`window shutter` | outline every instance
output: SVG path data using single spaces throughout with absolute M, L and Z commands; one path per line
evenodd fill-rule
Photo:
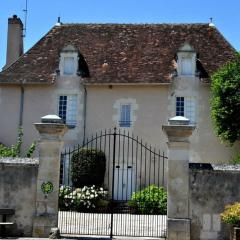
M 120 127 L 130 127 L 131 123 L 131 105 L 129 104 L 123 104 L 122 106 L 121 104 L 120 113 Z
M 192 59 L 190 58 L 183 57 L 181 60 L 181 65 L 182 75 L 192 75 Z
M 196 122 L 196 102 L 194 97 L 186 97 L 185 100 L 185 114 L 184 112 L 185 117 L 189 119 L 191 124 Z
M 74 58 L 72 57 L 64 57 L 64 75 L 73 75 L 74 73 Z
M 76 123 L 77 111 L 77 96 L 75 95 L 69 95 L 68 98 L 67 104 L 67 108 L 66 123 L 69 125 L 75 126 L 77 122 Z

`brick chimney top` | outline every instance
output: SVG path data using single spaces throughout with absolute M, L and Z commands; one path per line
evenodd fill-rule
M 22 26 L 23 28 L 23 24 L 21 20 L 17 15 L 13 15 L 12 17 L 8 19 L 8 24 L 18 24 Z

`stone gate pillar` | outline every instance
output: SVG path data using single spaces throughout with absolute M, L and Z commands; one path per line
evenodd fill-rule
M 63 144 L 62 139 L 67 130 L 66 125 L 62 124 L 61 120 L 58 116 L 54 115 L 49 115 L 41 118 L 43 122 L 34 124 L 39 133 L 40 137 L 38 144 L 39 148 L 39 166 L 37 182 L 36 209 L 36 214 L 34 219 L 33 228 L 33 237 L 48 237 L 50 232 L 51 228 L 57 227 L 58 215 L 58 202 L 59 184 L 60 162 L 60 155 Z
M 167 187 L 168 197 L 167 216 L 168 236 L 168 240 L 190 240 L 190 230 L 189 207 L 189 144 L 190 146 L 189 139 L 196 126 L 189 125 L 189 120 L 180 116 L 179 116 L 169 119 L 169 125 L 164 125 L 163 130 L 168 138 L 168 166 Z

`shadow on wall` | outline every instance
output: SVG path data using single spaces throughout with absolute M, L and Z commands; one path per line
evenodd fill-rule
M 192 240 L 203 239 L 212 239 L 216 240 L 221 239 L 229 239 L 229 226 L 220 221 L 220 213 L 224 212 L 224 207 L 229 204 L 239 201 L 240 197 L 239 185 L 240 179 L 240 165 L 232 165 L 194 164 L 190 164 L 189 188 L 190 192 L 190 199 L 191 237 Z
M 15 214 L 7 216 L 7 222 L 13 222 L 14 224 L 10 226 L 7 226 L 7 236 L 19 236 L 32 237 L 33 217 L 35 213 L 36 199 L 37 174 L 38 172 L 38 159 L 18 158 L 0 158 L 0 167 L 1 171 L 0 178 L 0 208 L 2 209 L 9 208 L 15 210 Z

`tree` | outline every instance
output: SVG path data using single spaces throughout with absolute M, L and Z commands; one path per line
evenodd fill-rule
M 212 82 L 212 85 L 211 89 L 213 94 L 211 102 L 211 114 L 214 126 L 214 130 L 221 140 L 230 143 L 231 145 L 235 142 L 240 139 L 240 54 L 238 54 L 235 60 L 226 64 L 226 65 L 213 74 L 211 78 Z

